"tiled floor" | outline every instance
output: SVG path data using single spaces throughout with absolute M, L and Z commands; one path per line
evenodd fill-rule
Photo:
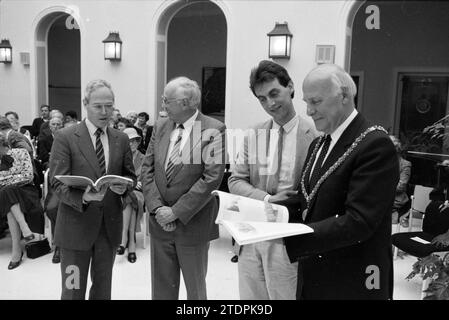
M 6 270 L 10 259 L 10 236 L 5 238 L 0 240 L 0 299 L 59 299 L 60 293 L 60 271 L 59 266 L 51 263 L 52 253 L 34 260 L 25 257 L 23 263 L 17 268 L 13 270 Z M 150 276 L 149 245 L 146 249 L 142 249 L 142 234 L 138 232 L 137 237 L 138 244 L 137 253 L 137 261 L 134 265 L 127 261 L 126 254 L 122 256 L 117 256 L 114 268 L 112 299 L 151 299 Z M 209 299 L 221 299 L 226 300 L 239 298 L 237 279 L 237 264 L 229 261 L 233 255 L 230 236 L 220 229 L 221 238 L 211 243 L 209 255 L 209 266 L 207 280 Z M 395 262 L 395 285 L 394 298 L 398 300 L 413 300 L 420 299 L 421 280 L 416 278 L 409 281 L 404 279 L 408 274 L 415 259 L 407 256 L 402 259 L 398 258 Z M 185 289 L 181 285 L 180 299 L 186 299 Z

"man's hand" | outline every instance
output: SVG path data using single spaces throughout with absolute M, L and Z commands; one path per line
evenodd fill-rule
M 437 236 L 432 239 L 431 243 L 437 246 L 438 247 L 449 246 L 449 229 L 448 232 L 441 234 Z
M 86 189 L 82 197 L 82 200 L 85 202 L 98 201 L 102 201 L 107 190 L 107 186 L 103 185 L 100 190 L 98 192 L 89 185 Z
M 121 195 L 127 190 L 127 186 L 124 184 L 112 184 L 108 186 L 113 192 L 119 195 Z
M 278 214 L 278 210 L 275 210 L 271 204 L 267 202 L 264 202 L 265 206 L 265 213 L 267 217 L 267 222 L 276 222 Z
M 161 207 L 159 207 L 156 211 L 156 217 L 155 217 L 157 221 L 162 227 L 167 224 L 177 219 L 177 218 L 173 213 L 171 207 L 163 206 Z
M 298 191 L 290 190 L 283 190 L 274 195 L 271 195 L 268 200 L 268 202 L 272 203 L 276 203 L 284 201 L 288 199 L 293 196 L 298 194 Z
M 172 222 L 171 222 L 162 226 L 162 229 L 167 232 L 173 232 L 176 228 L 176 222 L 174 221 Z

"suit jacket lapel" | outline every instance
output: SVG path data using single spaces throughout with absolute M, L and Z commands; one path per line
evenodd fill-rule
M 175 128 L 175 123 L 171 120 L 167 120 L 160 129 L 161 135 L 160 139 L 157 146 L 157 153 L 156 158 L 157 156 L 156 162 L 157 160 L 162 168 L 163 168 L 164 172 L 161 176 L 166 180 L 165 167 L 165 161 L 168 156 L 167 154 L 170 142 L 170 137 L 171 133 Z M 167 181 L 164 182 L 167 183 Z
M 89 132 L 84 120 L 78 127 L 78 128 L 75 132 L 75 136 L 77 136 L 77 141 L 79 149 L 89 164 L 95 172 L 97 178 L 101 176 L 101 172 L 97 157 L 90 137 Z
M 309 128 L 305 126 L 305 122 L 298 116 L 298 124 L 296 144 L 296 155 L 295 166 L 292 174 L 294 181 L 293 190 L 297 190 L 299 188 L 300 180 L 302 169 L 305 164 L 305 160 L 308 152 L 308 148 L 303 147 L 308 144 L 308 137 L 311 133 Z
M 117 157 L 114 157 L 113 150 L 119 150 L 118 145 L 118 137 L 116 133 L 108 127 L 107 130 L 108 137 L 109 151 L 109 159 L 107 171 L 107 175 L 114 167 L 114 161 Z

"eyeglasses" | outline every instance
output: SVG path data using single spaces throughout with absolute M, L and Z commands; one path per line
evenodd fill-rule
M 161 100 L 163 104 L 169 104 L 169 103 L 178 101 L 186 99 L 186 98 L 170 99 L 166 98 L 168 97 L 162 96 L 161 95 Z

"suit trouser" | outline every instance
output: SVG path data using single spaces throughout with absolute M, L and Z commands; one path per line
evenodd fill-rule
M 107 236 L 105 226 L 103 221 L 99 234 L 91 249 L 83 251 L 61 248 L 61 261 L 62 289 L 61 300 L 84 300 L 86 291 L 89 266 L 91 263 L 91 278 L 92 284 L 89 294 L 89 300 L 111 300 L 112 275 L 112 271 L 117 248 L 112 246 Z
M 151 237 L 151 269 L 152 299 L 157 300 L 161 299 L 168 300 L 176 300 L 179 296 L 180 274 L 181 269 L 183 276 L 187 293 L 187 300 L 207 300 L 206 283 L 205 279 L 207 273 L 209 242 L 206 242 L 190 246 L 180 244 L 176 241 L 172 240 L 161 240 Z
M 240 299 L 247 300 L 294 300 L 296 296 L 298 273 L 298 262 L 291 263 L 289 259 L 282 239 L 265 241 L 242 246 L 238 262 L 239 286 Z

